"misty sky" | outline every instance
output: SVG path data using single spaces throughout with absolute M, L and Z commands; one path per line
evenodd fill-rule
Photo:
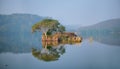
M 98 23 L 102 21 L 111 19 L 120 18 L 120 0 L 0 0 L 0 14 L 5 14 L 22 13 L 26 13 L 35 14 L 41 16 L 46 16 L 51 17 L 58 20 L 64 25 L 70 25 L 85 26 L 94 24 Z

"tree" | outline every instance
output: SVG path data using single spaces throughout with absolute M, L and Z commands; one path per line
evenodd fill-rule
M 65 27 L 62 25 L 60 25 L 58 29 L 58 33 L 59 32 L 63 33 L 65 31 Z
M 47 62 L 50 61 L 55 61 L 59 59 L 61 55 L 63 55 L 65 52 L 65 48 L 62 44 L 58 46 L 47 46 L 46 50 L 45 48 L 43 48 L 39 50 L 38 50 L 34 48 L 32 48 L 32 55 L 40 60 L 47 61 Z
M 47 39 L 47 34 L 48 32 L 52 34 L 53 32 L 64 31 L 65 31 L 65 27 L 61 25 L 60 24 L 57 20 L 51 19 L 45 19 L 37 23 L 32 26 L 32 32 L 39 31 L 41 31 L 46 37 Z

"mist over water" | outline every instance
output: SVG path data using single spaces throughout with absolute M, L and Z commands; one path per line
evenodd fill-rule
M 52 46 L 47 48 L 45 50 L 41 40 L 41 33 L 36 33 L 34 34 L 30 33 L 26 33 L 19 36 L 18 36 L 19 34 L 18 33 L 10 36 L 5 37 L 3 37 L 7 35 L 0 36 L 1 40 L 0 41 L 0 68 L 3 69 L 34 69 L 32 68 L 40 69 L 38 68 L 45 69 L 67 69 L 81 69 L 79 68 L 86 69 L 119 69 L 120 67 L 120 54 L 119 56 L 120 50 L 120 43 L 119 45 L 120 38 L 119 33 L 112 33 L 105 30 L 101 32 L 94 32 L 97 30 L 87 31 L 85 30 L 79 33 L 81 34 L 78 35 L 82 36 L 83 39 L 81 43 L 65 44 L 55 45 L 57 46 L 52 45 Z M 54 42 L 51 44 L 55 44 Z M 48 54 L 50 55 L 46 55 L 46 53 Z M 12 39 L 7 39 L 10 38 Z

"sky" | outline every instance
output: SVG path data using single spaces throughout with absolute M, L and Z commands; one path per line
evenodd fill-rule
M 64 25 L 68 25 L 85 26 L 92 25 L 106 20 L 120 18 L 120 0 L 0 0 L 0 14 L 5 14 L 22 13 L 35 14 L 35 15 L 51 17 L 55 19 L 60 20 L 58 21 Z

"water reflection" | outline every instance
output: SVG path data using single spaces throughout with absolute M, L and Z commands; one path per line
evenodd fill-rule
M 97 42 L 109 45 L 114 46 L 120 46 L 120 18 L 115 18 L 117 19 L 112 19 L 100 22 L 96 24 L 89 26 L 79 28 L 78 31 L 79 35 L 83 37 L 85 39 L 90 39 L 90 41 L 91 41 L 93 37 L 94 41 L 98 41 Z
M 65 44 L 79 44 L 82 42 L 61 42 L 61 43 L 57 41 L 53 42 L 54 41 L 42 41 L 42 49 L 40 49 L 32 48 L 32 55 L 38 59 L 40 60 L 47 61 L 55 61 L 59 59 L 61 55 L 63 55 L 66 51 L 65 50 L 65 46 L 64 48 Z
M 119 37 L 120 34 L 115 33 L 113 34 L 114 33 L 110 33 L 106 35 L 98 35 L 97 37 L 93 36 L 94 40 L 101 43 L 113 46 L 120 46 L 120 35 Z
M 114 46 L 120 46 L 120 35 L 119 37 L 120 34 L 118 33 L 110 33 L 106 32 L 102 33 L 104 32 L 98 33 L 97 33 L 93 31 L 88 31 L 93 33 L 91 34 L 87 32 L 86 34 L 81 33 L 80 35 L 82 36 L 84 40 L 87 39 L 89 39 L 87 40 L 91 43 L 94 41 L 96 41 L 100 43 L 109 45 Z
M 113 34 L 109 34 L 105 35 L 101 34 L 102 35 L 98 35 L 94 36 L 96 35 L 91 35 L 83 36 L 84 39 L 88 39 L 89 43 L 93 43 L 93 41 L 96 41 L 100 43 L 105 44 L 112 46 L 120 46 L 120 38 L 119 34 L 115 34 L 117 33 Z

